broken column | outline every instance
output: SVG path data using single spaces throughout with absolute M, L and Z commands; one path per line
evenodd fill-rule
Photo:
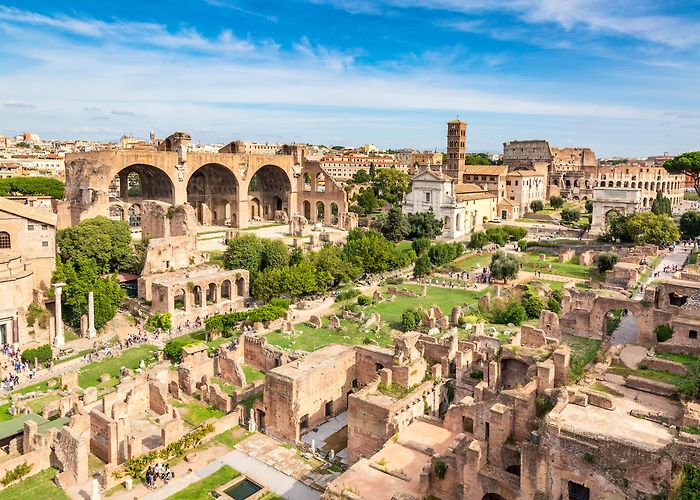
M 94 294 L 91 290 L 88 294 L 88 321 L 87 338 L 93 338 L 96 336 L 96 332 L 94 318 Z
M 56 346 L 62 346 L 65 344 L 65 340 L 63 328 L 62 313 L 61 298 L 62 292 L 62 288 L 67 284 L 63 283 L 57 283 L 52 285 L 55 290 L 55 338 L 54 342 Z

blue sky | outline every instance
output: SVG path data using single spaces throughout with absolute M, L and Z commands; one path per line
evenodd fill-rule
M 144 137 L 152 127 L 161 138 L 175 130 L 185 130 L 204 142 L 225 142 L 236 139 L 354 145 L 371 142 L 383 147 L 445 148 L 445 123 L 457 115 L 469 123 L 468 149 L 478 151 L 500 151 L 504 140 L 546 138 L 555 146 L 591 146 L 598 155 L 644 155 L 700 149 L 700 3 L 695 1 L 609 0 L 221 0 L 88 2 L 84 0 L 65 2 L 26 0 L 0 3 L 0 135 L 30 130 L 48 138 L 114 139 L 127 132 Z

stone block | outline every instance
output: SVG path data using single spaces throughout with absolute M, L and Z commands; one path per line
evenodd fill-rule
M 83 400 L 85 404 L 89 404 L 93 403 L 98 400 L 97 399 L 97 388 L 95 387 L 90 387 L 86 389 L 85 388 L 83 395 Z
M 309 317 L 308 323 L 309 325 L 314 328 L 321 328 L 322 326 L 322 321 L 320 317 L 318 316 L 313 315 Z
M 102 382 L 106 382 L 110 381 L 111 377 L 109 374 L 102 374 L 99 379 L 101 383 Z
M 78 371 L 66 373 L 61 376 L 61 387 L 65 387 L 67 390 L 71 391 L 78 388 Z
M 528 347 L 538 348 L 546 345 L 546 338 L 545 333 L 543 330 L 525 325 L 521 327 L 521 345 Z

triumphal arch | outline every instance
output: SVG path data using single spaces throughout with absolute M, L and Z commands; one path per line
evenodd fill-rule
M 337 225 L 348 210 L 347 193 L 316 162 L 305 160 L 303 145 L 283 145 L 273 154 L 252 154 L 243 152 L 237 140 L 214 152 L 189 151 L 190 135 L 183 132 L 176 132 L 159 143 L 131 149 L 119 149 L 67 154 L 65 200 L 59 207 L 59 220 L 62 227 L 72 226 L 84 219 L 100 215 L 127 221 L 134 228 L 140 227 L 142 207 L 145 201 L 155 201 L 176 206 L 188 204 L 194 207 L 198 224 L 243 228 L 255 221 L 274 220 L 285 223 L 292 215 L 301 214 L 314 223 L 319 222 L 328 226 Z

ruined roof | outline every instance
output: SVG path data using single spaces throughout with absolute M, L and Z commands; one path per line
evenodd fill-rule
M 0 422 L 0 439 L 5 439 L 22 433 L 23 431 L 25 422 L 31 420 L 40 425 L 46 424 L 49 421 L 35 413 L 31 413 L 27 414 L 24 414 L 4 422 Z
M 217 266 L 203 266 L 205 267 L 192 268 L 166 272 L 153 276 L 151 283 L 165 286 L 172 285 L 185 284 L 190 281 L 195 282 L 210 281 L 214 282 L 227 279 L 234 280 L 240 277 L 248 278 L 249 272 L 242 269 L 226 270 L 222 269 Z
M 337 344 L 332 344 L 321 348 L 307 355 L 302 359 L 285 364 L 270 371 L 268 373 L 294 380 L 299 379 L 314 371 L 328 366 L 332 366 L 336 364 L 336 358 L 345 354 L 349 351 L 354 351 L 354 347 Z
M 0 196 L 0 211 L 6 212 L 31 220 L 54 226 L 57 226 L 57 215 L 45 209 L 29 206 Z

